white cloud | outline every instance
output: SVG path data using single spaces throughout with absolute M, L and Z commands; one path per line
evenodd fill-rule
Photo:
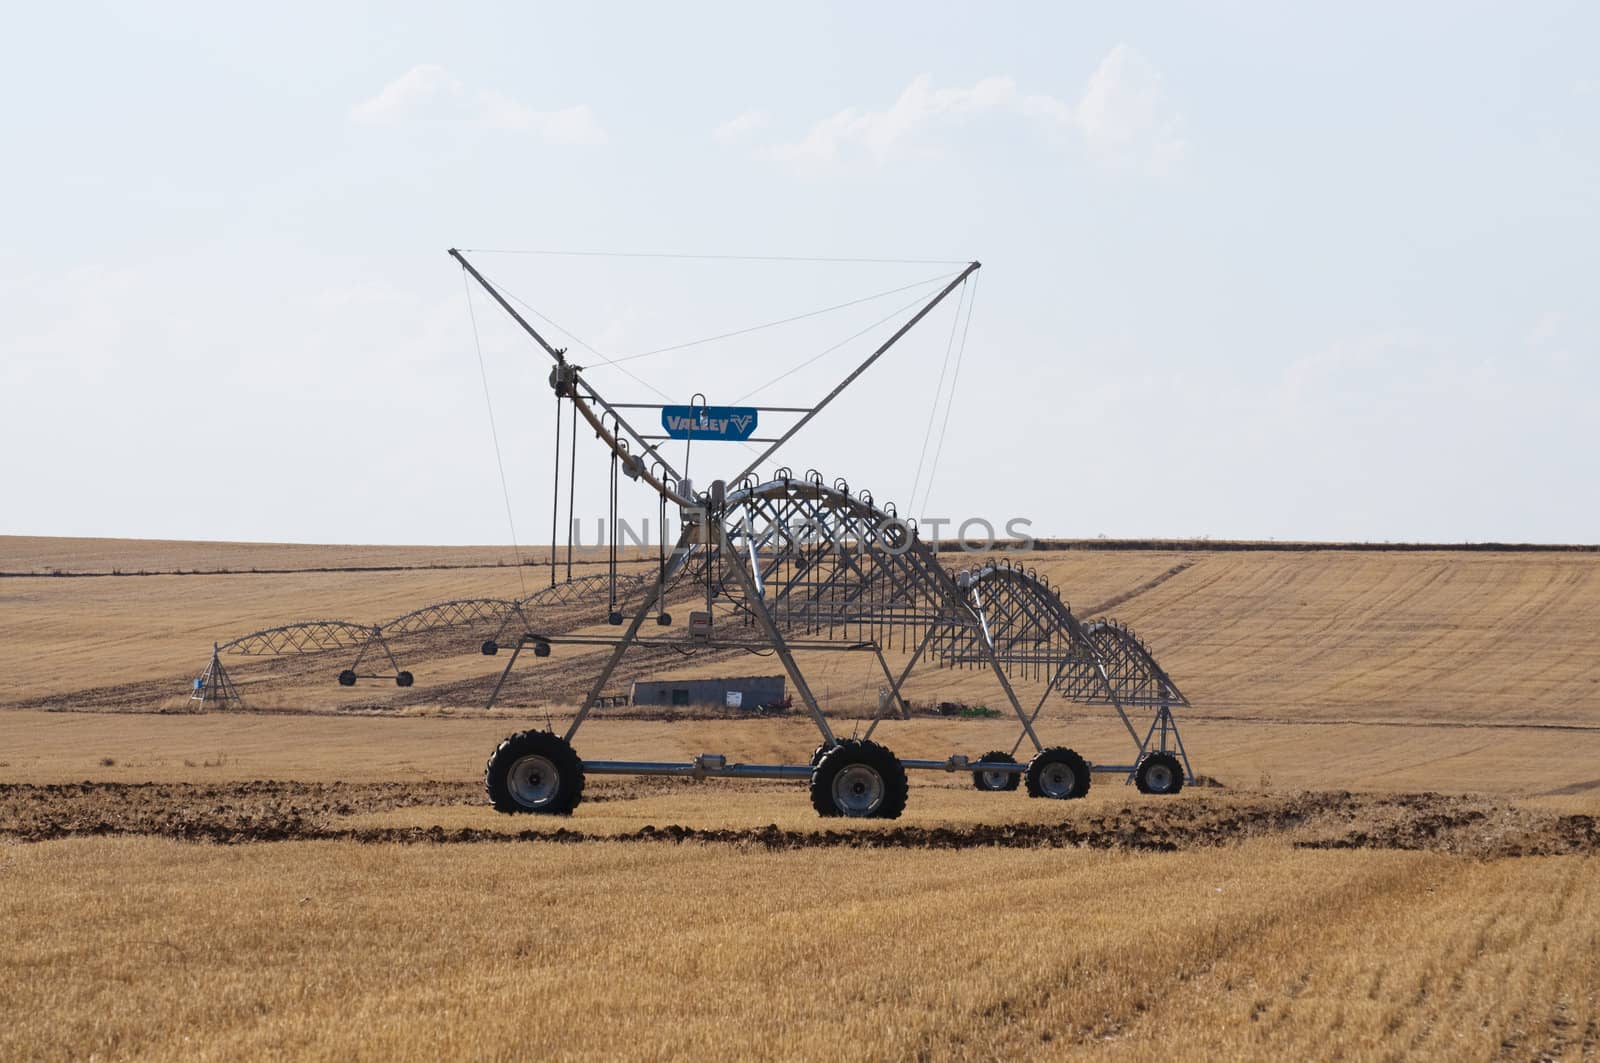
M 1094 71 L 1075 111 L 1075 121 L 1091 153 L 1102 162 L 1163 173 L 1183 157 L 1186 148 L 1178 127 L 1180 122 L 1167 99 L 1162 76 L 1148 60 L 1126 45 L 1118 44 Z
M 388 84 L 375 96 L 356 105 L 350 112 L 351 120 L 362 124 L 381 125 L 397 124 L 437 104 L 441 100 L 460 100 L 464 94 L 464 87 L 442 67 L 432 64 L 419 64 Z
M 732 143 L 766 127 L 771 119 L 766 112 L 755 109 L 747 109 L 739 115 L 716 127 L 712 134 L 714 139 L 721 143 Z
M 384 87 L 378 94 L 350 108 L 350 121 L 366 125 L 393 126 L 416 121 L 467 124 L 492 129 L 534 134 L 551 143 L 590 145 L 607 143 L 608 136 L 590 107 L 582 104 L 551 111 L 540 111 L 494 89 L 471 89 L 444 68 L 435 64 L 418 64 Z
M 968 88 L 935 89 L 927 74 L 916 77 L 887 110 L 863 111 L 850 107 L 816 123 L 802 141 L 774 146 L 770 153 L 776 158 L 790 160 L 833 161 L 849 146 L 860 146 L 881 162 L 912 142 L 916 136 L 939 122 L 958 120 L 985 111 L 1017 105 L 1019 98 L 1014 80 L 1003 77 L 985 79 Z
M 802 140 L 769 146 L 764 153 L 779 160 L 816 163 L 835 162 L 852 150 L 864 152 L 880 163 L 920 148 L 926 152 L 933 132 L 981 115 L 1010 114 L 1052 130 L 1076 132 L 1093 158 L 1103 165 L 1162 173 L 1183 157 L 1185 146 L 1180 134 L 1180 120 L 1166 95 L 1162 77 L 1150 62 L 1128 46 L 1118 44 L 1099 64 L 1076 103 L 1048 95 L 1023 93 L 1013 78 L 1000 76 L 983 79 L 968 87 L 936 88 L 927 74 L 916 77 L 890 106 L 881 110 L 845 109 L 815 123 Z
M 538 111 L 500 94 L 486 91 L 478 96 L 483 109 L 479 119 L 480 123 L 491 128 L 535 133 L 551 143 L 583 145 L 605 144 L 608 138 L 591 107 L 582 104 L 554 111 Z

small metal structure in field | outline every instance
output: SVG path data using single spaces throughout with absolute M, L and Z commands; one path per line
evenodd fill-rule
M 574 433 L 580 417 L 610 451 L 612 521 L 621 478 L 648 485 L 678 515 L 682 531 L 653 576 L 622 592 L 615 585 L 615 536 L 607 621 L 623 630 L 617 636 L 524 631 L 489 700 L 491 707 L 525 647 L 544 658 L 566 645 L 610 650 L 565 733 L 531 729 L 509 736 L 495 749 L 486 766 L 486 787 L 493 806 L 506 813 L 568 814 L 582 798 L 585 776 L 615 774 L 810 780 L 812 806 L 823 816 L 898 817 L 906 805 L 908 769 L 968 773 L 981 790 L 1026 789 L 1031 797 L 1065 799 L 1084 796 L 1094 772 L 1117 773 L 1146 793 L 1172 794 L 1193 778 L 1171 709 L 1188 703 L 1133 633 L 1109 621 L 1083 623 L 1038 575 L 1009 565 L 991 565 L 956 575 L 945 568 L 913 522 L 840 479 L 829 483 L 815 469 L 798 476 L 785 467 L 762 479 L 756 471 L 932 310 L 975 275 L 980 263 L 970 262 L 822 399 L 809 407 L 711 407 L 697 394 L 686 407 L 610 402 L 457 249 L 449 251 L 465 272 L 554 360 L 550 381 L 559 405 L 570 406 Z M 822 740 L 806 764 L 740 764 L 707 752 L 688 762 L 592 760 L 578 757 L 574 742 L 628 652 L 696 654 L 737 650 L 772 654 L 781 664 L 797 703 L 813 719 Z M 872 737 L 889 711 L 907 711 L 901 689 L 919 664 L 982 669 L 991 674 L 1020 730 L 1011 750 L 924 760 L 902 760 Z M 817 652 L 870 654 L 887 686 L 864 736 L 846 739 L 834 733 L 796 656 Z M 1071 748 L 1045 745 L 1035 727 L 1050 695 L 1111 705 L 1132 739 L 1134 754 L 1126 763 L 1092 764 Z M 767 446 L 743 470 L 700 491 L 662 454 L 661 442 L 695 438 L 763 443 Z M 667 599 L 694 596 L 695 606 L 681 634 L 646 636 L 646 620 L 671 628 Z M 792 414 L 793 424 L 773 437 L 753 437 L 761 414 Z M 1024 707 L 1012 678 L 1044 683 L 1038 705 Z M 659 410 L 664 436 L 630 423 L 637 409 Z M 899 671 L 891 670 L 885 651 L 910 655 Z M 560 415 L 558 411 L 556 469 L 560 471 Z M 1016 756 L 1026 743 L 1033 751 L 1025 763 Z M 1134 718 L 1151 714 L 1143 733 Z
M 454 599 L 433 603 L 377 624 L 363 624 L 342 620 L 314 619 L 263 629 L 214 644 L 212 657 L 192 687 L 195 701 L 213 702 L 220 707 L 242 708 L 245 702 L 230 679 L 228 697 L 199 693 L 213 689 L 206 677 L 221 665 L 220 656 L 259 657 L 309 656 L 354 650 L 355 658 L 336 675 L 340 686 L 352 686 L 364 679 L 391 681 L 403 688 L 414 685 L 414 673 L 401 666 L 394 644 L 413 637 L 477 627 L 490 634 L 478 647 L 485 657 L 497 654 L 509 631 L 519 633 L 533 626 L 528 614 L 544 609 L 594 603 L 644 581 L 642 576 L 619 573 L 614 580 L 603 574 L 590 574 L 554 584 L 515 599 L 482 598 Z M 362 671 L 369 658 L 389 663 L 389 671 Z
M 204 671 L 192 682 L 190 700 L 198 703 L 198 707 L 203 709 L 208 703 L 221 708 L 243 708 L 243 700 L 220 658 L 221 647 L 214 643 L 212 656 Z
M 381 625 L 362 625 L 341 620 L 308 620 L 260 630 L 214 645 L 211 661 L 194 684 L 196 695 L 193 700 L 206 700 L 199 696 L 209 685 L 207 678 L 211 673 L 222 668 L 221 655 L 228 654 L 245 657 L 276 657 L 319 654 L 333 651 L 356 649 L 355 659 L 336 676 L 339 685 L 349 687 L 364 679 L 390 680 L 402 688 L 413 686 L 414 675 L 400 666 Z M 244 702 L 234 683 L 228 679 L 228 699 L 217 699 L 218 707 L 244 708 Z M 371 659 L 389 663 L 390 671 L 362 671 Z

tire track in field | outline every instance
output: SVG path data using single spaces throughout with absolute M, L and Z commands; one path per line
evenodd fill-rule
M 1324 707 L 1334 703 L 1336 690 L 1352 681 L 1367 683 L 1369 669 L 1352 669 L 1348 663 L 1352 658 L 1373 659 L 1373 667 L 1381 667 L 1391 644 L 1381 632 L 1397 608 L 1423 594 L 1444 575 L 1444 567 L 1435 565 L 1408 573 L 1398 581 L 1387 575 L 1377 581 L 1377 594 L 1355 594 L 1320 614 L 1320 624 L 1291 633 L 1285 631 L 1275 642 L 1288 650 L 1280 655 L 1277 663 L 1282 673 L 1295 677 L 1283 691 L 1283 701 L 1307 707 Z M 1363 568 L 1387 563 L 1389 573 L 1395 571 L 1392 560 L 1363 562 Z
M 1158 587 L 1197 564 L 1197 560 L 1189 559 L 1179 563 L 1153 578 L 1127 591 L 1114 596 L 1087 608 L 1081 612 L 1080 616 L 1085 619 L 1100 615 Z
M 1487 632 L 1491 641 L 1502 640 L 1504 631 L 1514 629 L 1525 610 L 1542 608 L 1555 575 L 1548 576 L 1545 586 L 1521 590 L 1506 609 L 1510 591 L 1499 591 L 1501 573 L 1470 573 L 1481 584 L 1487 575 L 1491 582 L 1475 596 L 1469 594 L 1454 611 L 1422 612 L 1435 618 L 1431 627 L 1397 626 L 1389 620 L 1402 614 L 1387 607 L 1365 626 L 1376 643 L 1371 668 L 1338 672 L 1326 689 L 1327 695 L 1344 694 L 1353 686 L 1373 690 L 1360 699 L 1399 707 L 1425 699 L 1433 700 L 1481 688 L 1469 678 L 1474 655 L 1463 643 L 1461 631 L 1476 629 Z M 1417 604 L 1441 579 L 1446 588 L 1464 573 L 1440 561 L 1435 577 L 1405 596 L 1399 605 Z M 1486 608 L 1486 602 L 1495 604 L 1493 613 Z
M 1204 952 L 1186 953 L 1182 944 L 1161 939 L 1140 941 L 1141 970 L 1098 999 L 1058 1017 L 1056 1026 L 1045 1025 L 1057 998 L 1071 992 L 1075 972 L 1070 961 L 1053 971 L 1045 967 L 1024 986 L 1007 991 L 979 1011 L 982 1023 L 930 1032 L 912 1055 L 919 1059 L 933 1058 L 954 1047 L 956 1057 L 1012 1058 L 1030 1055 L 1042 1045 L 1100 1049 L 1138 1032 L 1149 1019 L 1182 994 L 1230 992 L 1236 981 L 1223 977 L 1223 986 L 1215 986 L 1215 972 L 1252 963 L 1263 937 L 1293 933 L 1297 909 L 1280 903 L 1253 908 L 1247 915 L 1211 925 Z M 1404 870 L 1391 868 L 1364 876 L 1354 886 L 1345 880 L 1325 883 L 1300 903 L 1330 912 L 1329 918 L 1350 925 L 1391 906 L 1406 893 L 1407 881 Z M 1286 997 L 1292 1001 L 1310 978 L 1308 971 Z
M 1288 559 L 1254 566 L 1214 562 L 1203 572 L 1161 595 L 1160 614 L 1187 615 L 1187 620 L 1173 633 L 1163 632 L 1157 622 L 1141 633 L 1160 649 L 1159 656 L 1178 674 L 1184 656 L 1204 663 L 1198 671 L 1205 677 L 1201 689 L 1226 690 L 1234 704 L 1275 705 L 1284 700 L 1275 689 L 1280 685 L 1273 669 L 1278 643 L 1289 637 L 1279 626 L 1264 630 L 1259 618 L 1275 603 L 1294 597 L 1295 585 L 1318 576 Z
M 1318 637 L 1306 640 L 1304 651 L 1292 663 L 1296 670 L 1328 676 L 1318 685 L 1317 696 L 1325 703 L 1333 701 L 1342 689 L 1353 683 L 1368 684 L 1373 673 L 1401 671 L 1399 664 L 1409 651 L 1402 649 L 1396 621 L 1406 606 L 1422 598 L 1441 581 L 1448 578 L 1451 570 L 1443 563 L 1436 563 L 1399 581 L 1385 581 L 1386 590 L 1375 598 L 1350 603 L 1357 607 L 1340 619 L 1344 621 L 1337 629 L 1331 624 L 1316 633 Z M 1339 664 L 1353 657 L 1371 659 L 1371 668 L 1355 669 Z M 1442 630 L 1433 633 L 1436 640 L 1447 633 Z M 1341 636 L 1330 639 L 1322 637 L 1331 632 Z

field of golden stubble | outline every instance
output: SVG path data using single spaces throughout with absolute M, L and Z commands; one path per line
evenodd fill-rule
M 597 779 L 572 818 L 498 817 L 480 799 L 483 758 L 506 731 L 563 720 L 563 692 L 591 662 L 576 653 L 532 665 L 508 712 L 335 687 L 320 668 L 263 674 L 259 713 L 183 715 L 26 709 L 174 707 L 212 639 L 314 615 L 375 619 L 450 596 L 510 596 L 538 576 L 496 567 L 504 551 L 291 547 L 0 540 L 0 572 L 61 561 L 85 569 L 295 568 L 276 573 L 0 579 L 0 843 L 0 1057 L 217 1058 L 272 1054 L 334 1058 L 549 1055 L 1011 1058 L 1024 1053 L 1142 1058 L 1591 1058 L 1600 1048 L 1600 677 L 1591 633 L 1600 629 L 1600 557 L 1591 554 L 1048 552 L 1032 558 L 1085 616 L 1107 609 L 1136 627 L 1196 704 L 1182 719 L 1196 769 L 1224 783 L 1156 800 L 1101 775 L 1085 801 L 1055 803 L 973 791 L 961 776 L 915 774 L 907 815 L 892 824 L 817 821 L 799 785 Z M 578 738 L 585 756 L 675 758 L 711 750 L 754 761 L 803 757 L 816 740 L 806 721 L 601 719 Z M 902 756 L 1007 747 L 1014 724 L 920 718 L 886 724 L 881 736 Z M 1050 708 L 1050 733 L 1102 760 L 1125 754 L 1126 735 L 1102 711 Z M 807 662 L 842 717 L 861 710 L 878 682 L 842 655 Z M 981 674 L 927 671 L 911 696 L 995 704 L 996 690 Z M 437 679 L 466 684 L 499 669 L 468 648 L 421 660 L 417 695 Z M 443 563 L 491 567 L 370 572 L 304 570 Z
M 5 985 L 0 1055 L 219 1059 L 282 1054 L 323 1058 L 774 1056 L 819 1058 L 1012 1058 L 1028 1053 L 1146 1058 L 1589 1058 L 1600 1041 L 1600 876 L 1592 856 L 1478 860 L 1435 853 L 1302 851 L 1265 842 L 1173 853 L 1040 849 L 766 851 L 741 845 L 597 841 L 561 846 L 502 843 L 430 846 L 305 841 L 230 847 L 137 839 L 68 839 L 0 849 L 0 907 L 12 941 L 0 958 Z

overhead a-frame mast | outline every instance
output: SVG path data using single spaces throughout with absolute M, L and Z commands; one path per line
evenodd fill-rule
M 581 367 L 566 361 L 566 349 L 552 346 L 467 259 L 460 250 L 453 248 L 448 252 L 462 267 L 557 363 L 550 380 L 558 394 L 571 398 L 574 405 L 607 444 L 632 466 L 630 475 L 636 474 L 669 499 L 691 507 L 697 502 L 679 491 L 676 486 L 683 478 L 650 439 L 634 428 L 581 374 Z M 982 267 L 980 261 L 971 262 L 835 386 L 826 396 L 809 408 L 799 420 L 773 442 L 729 482 L 737 482 L 753 472 L 804 427 L 976 271 Z M 670 475 L 670 482 L 646 469 L 629 448 L 617 446 L 624 431 Z M 614 419 L 618 432 L 608 431 L 603 423 L 606 416 Z M 598 417 L 584 400 L 600 406 L 603 413 Z

